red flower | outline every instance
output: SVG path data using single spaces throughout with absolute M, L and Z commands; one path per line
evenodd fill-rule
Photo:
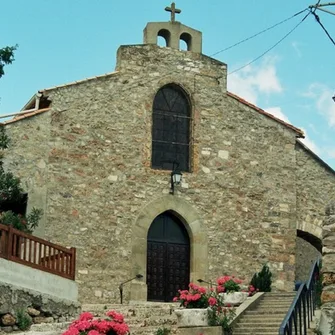
M 89 312 L 85 312 L 81 313 L 81 314 L 79 318 L 80 321 L 88 320 L 92 320 L 93 318 L 93 314 Z
M 209 305 L 212 306 L 213 306 L 217 304 L 217 299 L 213 297 L 210 297 L 208 300 Z

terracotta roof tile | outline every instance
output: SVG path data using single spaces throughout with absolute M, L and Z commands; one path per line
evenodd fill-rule
M 231 97 L 245 105 L 268 117 L 285 126 L 296 132 L 300 138 L 304 138 L 304 132 L 300 129 L 278 118 L 262 109 L 254 105 L 240 97 L 232 93 L 227 91 L 227 95 Z
M 10 124 L 35 115 L 43 113 L 50 110 L 51 109 L 50 107 L 48 108 L 40 109 L 35 111 L 24 113 L 18 115 L 13 118 L 13 119 L 0 123 L 0 125 L 5 125 Z

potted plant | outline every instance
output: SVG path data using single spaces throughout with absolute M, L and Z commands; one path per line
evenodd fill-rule
M 102 334 L 111 335 L 125 335 L 129 334 L 129 327 L 124 321 L 123 315 L 118 313 L 114 311 L 110 311 L 106 313 L 107 318 L 103 319 L 98 318 L 94 318 L 92 314 L 88 312 L 85 312 L 80 315 L 79 319 L 72 322 L 68 329 L 61 335 L 104 335 Z
M 208 308 L 220 304 L 220 299 L 214 291 L 209 291 L 205 288 L 197 285 L 193 283 L 189 283 L 189 290 L 179 290 L 177 296 L 172 300 L 175 302 L 179 302 L 182 309 L 174 310 L 177 316 L 178 322 L 178 327 L 189 327 L 208 326 Z
M 221 295 L 223 296 L 224 304 L 224 305 L 229 306 L 234 306 L 239 305 L 245 301 L 249 294 L 250 293 L 241 291 L 241 287 L 242 281 L 234 276 L 223 276 L 217 279 L 217 292 Z
M 231 327 L 230 325 L 235 316 L 235 309 L 231 307 L 225 307 L 224 304 L 223 297 L 214 289 L 209 289 L 190 283 L 189 286 L 189 290 L 179 290 L 177 295 L 174 299 L 175 302 L 180 302 L 181 309 L 175 310 L 178 321 L 178 327 L 186 327 L 221 326 L 225 334 L 231 334 Z

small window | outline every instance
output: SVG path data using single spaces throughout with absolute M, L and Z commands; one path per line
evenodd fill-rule
M 152 145 L 152 168 L 159 169 L 171 170 L 175 167 L 182 171 L 190 171 L 190 128 L 191 110 L 189 100 L 184 91 L 178 85 L 173 84 L 162 87 L 155 96 L 153 106 Z

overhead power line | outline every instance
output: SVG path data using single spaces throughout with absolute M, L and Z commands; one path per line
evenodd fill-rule
M 240 67 L 229 73 L 227 74 L 230 75 L 241 70 L 246 67 L 252 64 L 264 56 L 278 45 L 284 40 L 298 28 L 303 22 L 311 13 L 312 12 L 308 12 L 298 24 L 296 25 L 286 34 L 278 41 L 272 46 L 260 55 L 251 61 L 244 65 Z
M 214 53 L 210 55 L 211 57 L 226 51 L 245 42 L 250 40 L 272 29 L 288 21 L 301 14 L 307 10 L 307 8 L 303 10 L 271 26 L 259 32 L 240 41 L 232 45 Z
M 314 16 L 316 20 L 324 31 L 332 43 L 335 45 L 335 41 L 334 40 L 325 27 L 322 23 L 319 16 L 316 13 L 315 15 L 315 11 L 312 11 L 312 13 Z

